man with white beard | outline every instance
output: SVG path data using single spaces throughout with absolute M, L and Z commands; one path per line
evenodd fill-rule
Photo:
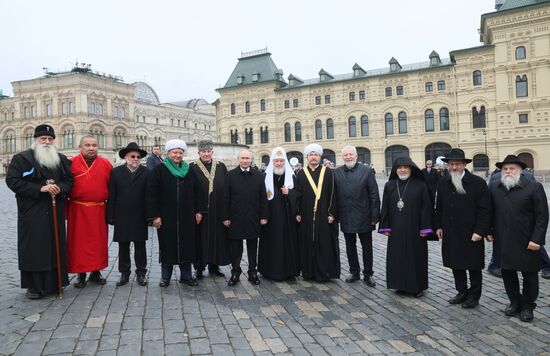
M 346 243 L 346 252 L 351 276 L 345 282 L 352 283 L 360 279 L 360 267 L 357 252 L 357 240 L 356 235 L 358 235 L 362 248 L 363 272 L 365 284 L 373 288 L 376 284 L 373 277 L 372 231 L 378 222 L 380 213 L 380 200 L 378 186 L 372 168 L 369 166 L 357 163 L 357 152 L 355 146 L 345 146 L 342 150 L 343 159 L 345 164 L 334 171 L 337 201 L 340 221 L 340 227 L 344 235 Z
M 526 322 L 532 322 L 539 290 L 538 272 L 541 266 L 540 249 L 545 243 L 545 237 L 549 220 L 548 203 L 544 189 L 540 183 L 527 179 L 522 179 L 521 172 L 527 167 L 517 156 L 509 155 L 501 162 L 496 163 L 497 168 L 501 168 L 502 175 L 500 184 L 493 184 L 489 187 L 493 208 L 492 233 L 487 239 L 493 240 L 499 252 L 500 265 L 505 288 L 510 302 L 504 312 L 506 316 L 514 316 L 519 314 L 520 320 Z M 523 289 L 521 294 L 517 272 L 521 271 L 523 278 Z
M 448 164 L 450 174 L 440 180 L 437 190 L 436 211 L 434 225 L 437 236 L 442 240 L 442 249 L 443 265 L 452 269 L 455 282 L 455 287 L 458 293 L 447 302 L 451 304 L 462 304 L 462 308 L 473 308 L 478 305 L 482 290 L 482 270 L 484 266 L 484 238 L 489 232 L 491 216 L 491 205 L 487 185 L 483 179 L 471 173 L 464 167 L 473 160 L 465 158 L 464 150 L 453 148 L 442 160 Z M 468 287 L 466 270 L 470 278 L 470 287 Z
M 63 155 L 58 153 L 54 145 L 55 137 L 54 129 L 48 125 L 40 125 L 35 128 L 34 141 L 30 149 L 15 155 L 10 162 L 6 178 L 6 184 L 16 195 L 18 211 L 18 254 L 19 268 L 21 272 L 21 288 L 27 288 L 27 298 L 32 299 L 39 299 L 49 294 L 58 292 L 58 270 L 52 208 L 52 196 L 56 196 L 56 206 L 61 274 L 61 285 L 65 286 L 69 284 L 66 265 L 65 224 L 64 201 L 71 188 L 73 181 L 70 161 Z

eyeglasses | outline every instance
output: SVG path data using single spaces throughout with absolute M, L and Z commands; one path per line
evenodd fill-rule
M 134 159 L 141 159 L 141 156 L 139 155 L 129 155 L 129 158 Z

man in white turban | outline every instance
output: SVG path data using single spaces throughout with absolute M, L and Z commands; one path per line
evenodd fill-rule
M 302 195 L 298 205 L 298 214 L 295 219 L 299 222 L 299 234 L 298 238 L 300 259 L 300 265 L 303 277 L 308 280 L 327 281 L 333 278 L 339 278 L 340 272 L 338 229 L 336 219 L 336 200 L 334 194 L 334 176 L 332 170 L 320 165 L 323 148 L 317 144 L 309 144 L 304 151 L 308 165 L 297 174 L 295 189 Z
M 263 227 L 259 247 L 258 270 L 264 277 L 278 281 L 290 279 L 294 279 L 299 273 L 297 252 L 296 215 L 298 192 L 293 189 L 295 184 L 293 170 L 288 161 L 285 150 L 278 146 L 272 152 L 270 162 L 266 170 L 265 183 L 270 219 L 268 224 Z

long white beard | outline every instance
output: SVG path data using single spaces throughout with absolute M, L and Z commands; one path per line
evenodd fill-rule
M 46 144 L 38 144 L 35 142 L 31 144 L 31 148 L 34 152 L 35 158 L 40 165 L 50 169 L 54 169 L 58 167 L 60 163 L 60 159 L 57 151 L 55 146 Z
M 462 173 L 456 172 L 450 172 L 451 176 L 451 180 L 458 194 L 466 194 L 466 192 L 463 186 L 462 181 Z
M 357 162 L 356 160 L 353 161 L 345 162 L 345 166 L 349 169 L 353 168 Z
M 398 174 L 398 178 L 403 181 L 407 180 L 410 176 L 410 174 L 404 174 L 402 175 Z
M 504 186 L 509 190 L 518 185 L 520 181 L 521 176 L 520 175 L 514 176 L 516 175 L 502 175 L 501 177 L 501 181 Z
M 282 176 L 285 172 L 285 167 L 279 168 L 273 167 L 273 172 L 275 175 Z

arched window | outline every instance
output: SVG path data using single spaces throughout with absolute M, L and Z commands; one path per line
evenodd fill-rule
M 249 129 L 245 129 L 245 144 L 250 145 L 254 144 L 253 143 L 253 129 L 251 128 L 247 128 Z
M 230 111 L 231 115 L 234 115 L 235 113 L 235 103 L 231 103 L 230 107 Z
M 74 129 L 72 128 L 65 128 L 65 129 L 63 132 L 63 148 L 68 149 L 74 148 Z
M 268 143 L 269 141 L 268 131 L 268 127 L 266 126 L 265 128 L 261 127 L 260 128 L 260 137 L 261 143 Z
M 369 164 L 370 166 L 371 160 L 371 154 L 369 149 L 362 147 L 358 147 L 356 148 L 357 152 L 357 161 L 360 163 L 365 164 Z
M 9 131 L 5 134 L 4 139 L 4 151 L 7 153 L 14 153 L 16 150 L 16 143 L 15 132 L 13 131 Z
M 388 173 L 390 172 L 393 164 L 393 162 L 396 158 L 405 156 L 408 157 L 409 155 L 409 150 L 407 147 L 400 145 L 394 145 L 389 147 L 385 150 L 385 154 L 386 172 Z
M 324 149 L 323 151 L 322 160 L 326 159 L 333 163 L 336 163 L 336 155 L 334 151 L 329 149 Z
M 440 118 L 440 131 L 446 131 L 450 129 L 449 112 L 448 108 L 442 107 L 439 112 Z
M 96 140 L 98 144 L 98 148 L 103 149 L 105 148 L 105 138 L 103 130 L 99 127 L 95 127 L 90 130 L 90 135 L 94 137 Z
M 34 136 L 33 131 L 32 129 L 29 129 L 24 136 L 25 141 L 25 146 L 26 148 L 30 148 L 34 140 Z
M 90 105 L 89 113 L 92 115 L 95 115 L 96 113 L 95 107 L 95 103 L 93 102 L 91 102 Z
M 407 117 L 406 113 L 402 111 L 403 112 L 399 112 L 398 116 L 399 132 L 401 134 L 407 133 Z
M 333 139 L 334 137 L 334 124 L 332 119 L 330 117 L 328 120 L 327 118 L 326 125 L 327 135 L 327 139 Z
M 368 119 L 367 115 L 362 115 L 361 118 L 361 136 L 368 136 L 369 134 L 369 126 Z
M 115 149 L 119 149 L 125 146 L 125 137 L 126 135 L 124 131 L 120 130 L 116 130 L 114 134 L 114 147 Z
M 287 152 L 287 159 L 289 160 L 294 157 L 295 157 L 300 161 L 298 162 L 303 163 L 303 156 L 302 152 L 294 151 L 289 151 L 291 152 Z
M 322 139 L 322 124 L 321 120 L 316 120 L 315 123 L 315 138 L 318 140 Z
M 385 116 L 385 134 L 388 135 L 393 135 L 394 131 L 393 126 L 393 116 L 391 113 L 387 113 Z
M 515 59 L 518 60 L 525 59 L 526 57 L 526 50 L 524 46 L 520 46 L 515 49 Z
M 299 142 L 300 141 L 302 140 L 301 124 L 300 122 L 296 122 L 295 125 L 295 141 Z
M 431 160 L 435 163 L 436 158 L 442 156 L 444 156 L 448 154 L 452 147 L 449 144 L 441 142 L 438 142 L 427 145 L 425 148 L 425 160 Z
M 349 137 L 356 137 L 357 135 L 356 124 L 356 120 L 354 116 L 350 116 L 348 120 L 348 131 Z
M 526 74 L 521 76 L 519 75 L 517 76 L 516 77 L 516 97 L 527 97 L 528 95 L 528 82 Z
M 262 155 L 261 160 L 262 164 L 266 167 L 269 165 L 270 160 L 270 156 L 268 155 Z
M 527 168 L 534 169 L 534 159 L 531 153 L 525 152 L 518 154 L 518 158 L 527 165 Z
M 473 128 L 485 128 L 486 126 L 486 120 L 485 107 L 481 106 L 480 110 L 478 111 L 476 107 L 472 107 L 472 112 Z
M 478 86 L 482 84 L 482 75 L 480 70 L 475 70 L 472 75 L 473 75 L 473 84 L 474 86 Z
M 284 126 L 284 136 L 285 142 L 291 142 L 291 127 L 290 123 L 285 123 Z
M 245 113 L 250 113 L 250 103 L 251 102 L 247 101 L 245 103 Z
M 234 144 L 238 144 L 239 139 L 238 134 L 238 129 L 234 129 L 236 130 L 231 130 L 230 134 L 231 136 L 231 143 Z
M 473 167 L 474 171 L 488 171 L 489 169 L 489 160 L 487 155 L 483 154 L 478 154 L 473 157 Z
M 266 111 L 266 103 L 265 99 L 261 99 L 260 102 L 260 110 L 262 111 Z
M 434 114 L 433 110 L 429 109 L 428 108 L 425 112 L 425 131 L 428 132 L 433 132 L 434 130 Z

